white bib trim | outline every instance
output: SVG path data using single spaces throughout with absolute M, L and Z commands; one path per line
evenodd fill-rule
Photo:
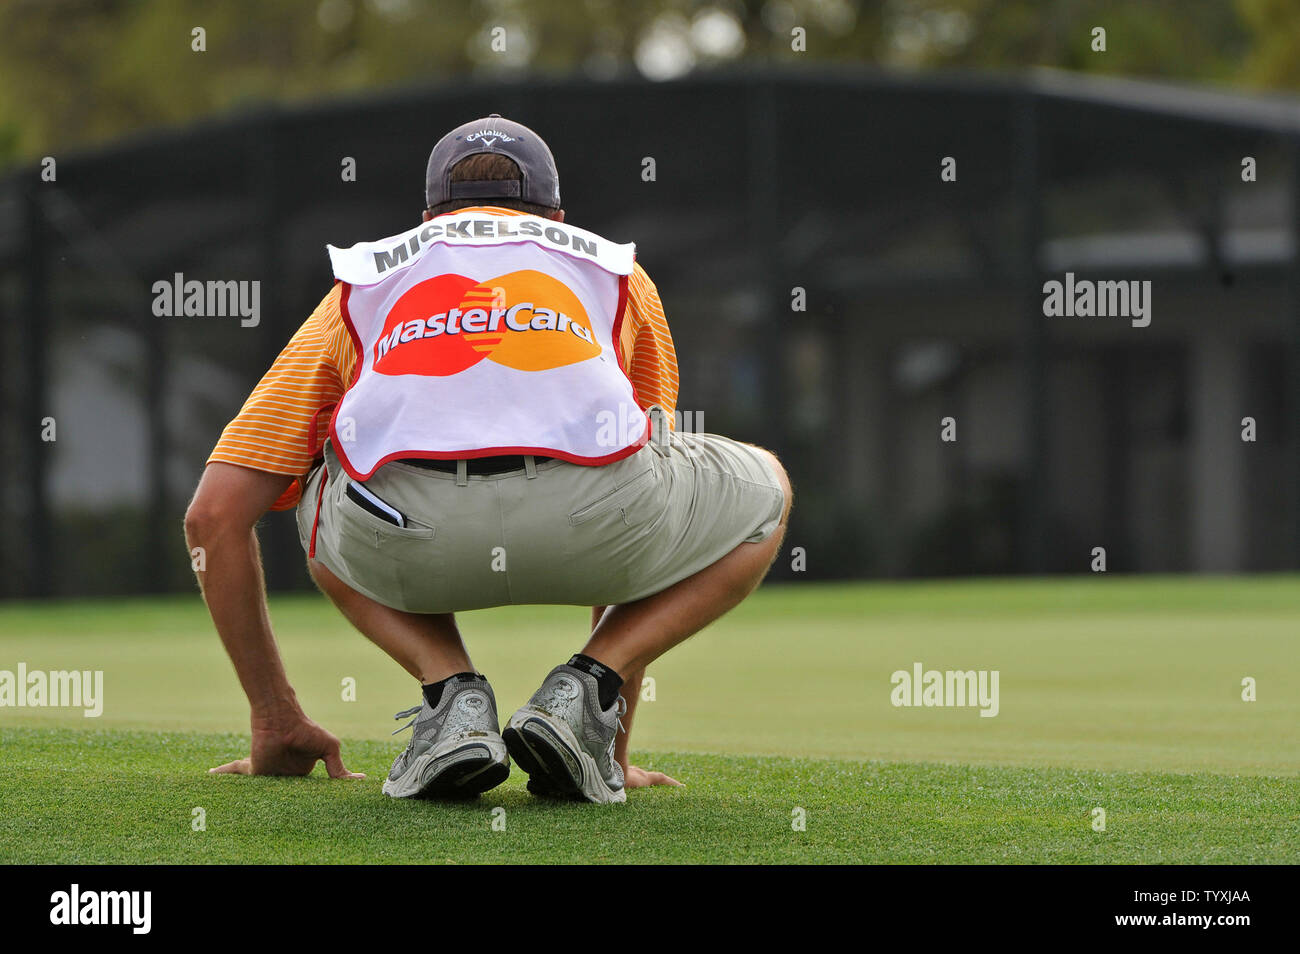
M 498 245 L 513 242 L 530 243 L 593 263 L 616 275 L 628 275 L 634 270 L 635 244 L 617 244 L 584 229 L 532 215 L 513 216 L 476 212 L 460 212 L 440 216 L 395 236 L 374 242 L 362 242 L 347 248 L 327 246 L 335 277 L 352 285 L 371 285 L 418 262 L 430 247 L 440 244 L 477 246 Z

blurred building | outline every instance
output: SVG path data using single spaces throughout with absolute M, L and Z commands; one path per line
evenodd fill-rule
M 332 281 L 323 247 L 390 235 L 418 221 L 427 151 L 446 128 L 491 111 L 519 119 L 545 135 L 557 156 L 569 220 L 620 241 L 634 241 L 665 302 L 682 366 L 681 406 L 711 429 L 771 446 L 786 459 L 799 495 L 786 548 L 803 547 L 808 577 L 1087 571 L 1099 546 L 1111 572 L 1264 570 L 1300 567 L 1300 272 L 1296 244 L 1300 103 L 1048 73 L 1013 79 L 844 72 L 715 76 L 674 83 L 537 82 L 414 91 L 291 112 L 272 111 L 123 143 L 98 154 L 58 156 L 56 182 L 28 167 L 0 183 L 0 324 L 4 366 L 0 475 L 5 524 L 0 592 L 10 596 L 192 588 L 180 527 L 185 505 L 219 431 Z M 152 284 L 180 272 L 188 279 L 261 281 L 261 322 L 154 316 Z M 1149 325 L 1117 317 L 1046 317 L 1044 282 L 1071 280 L 1151 282 Z M 264 542 L 273 586 L 306 585 L 291 515 L 268 518 Z M 54 418 L 57 439 L 41 440 L 43 419 Z M 774 572 L 794 576 L 787 553 Z

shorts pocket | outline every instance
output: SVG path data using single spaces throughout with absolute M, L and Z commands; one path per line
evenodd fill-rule
M 407 516 L 407 526 L 400 527 L 370 512 L 353 501 L 346 493 L 346 479 L 338 483 L 341 490 L 336 499 L 336 512 L 354 538 L 362 538 L 376 547 L 382 546 L 386 540 L 431 540 L 435 534 L 435 528 L 411 523 Z
M 345 495 L 330 491 L 327 502 L 332 520 L 330 551 L 337 564 L 330 567 L 345 583 L 387 606 L 405 610 L 411 609 L 409 577 L 418 575 L 435 560 L 435 528 L 422 525 L 399 527 L 367 511 Z
M 651 466 L 619 487 L 569 515 L 569 521 L 572 526 L 577 526 L 616 510 L 623 510 L 623 519 L 627 521 L 626 507 L 653 484 L 656 479 L 656 470 Z

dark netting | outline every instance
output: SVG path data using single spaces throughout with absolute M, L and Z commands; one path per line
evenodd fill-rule
M 569 221 L 639 247 L 639 258 L 661 289 L 682 368 L 681 409 L 703 415 L 705 428 L 769 445 L 784 457 L 799 494 L 786 547 L 805 547 L 810 577 L 1077 570 L 1103 541 L 1113 570 L 1258 569 L 1297 567 L 1297 336 L 1293 116 L 1284 103 L 1047 75 L 1014 81 L 828 74 L 718 76 L 668 84 L 539 82 L 406 92 L 292 112 L 265 112 L 123 143 L 96 154 L 58 156 L 58 183 L 42 184 L 34 167 L 10 175 L 0 189 L 0 314 L 3 318 L 3 583 L 5 595 L 133 592 L 192 588 L 180 521 L 208 451 L 270 361 L 331 285 L 324 246 L 388 236 L 418 221 L 427 152 L 445 129 L 492 111 L 523 121 L 547 137 L 557 158 Z M 1153 321 L 1045 319 L 1042 283 L 1070 272 L 1079 278 L 1153 281 Z M 190 278 L 262 281 L 261 322 L 154 317 L 151 286 L 179 272 Z M 268 517 L 264 541 L 272 587 L 307 585 L 291 515 Z M 1258 421 L 1258 441 L 1239 440 L 1245 416 Z M 956 158 L 957 181 L 941 181 L 940 161 Z M 956 443 L 939 439 L 944 417 L 957 421 Z M 356 159 L 357 182 L 341 181 L 343 157 Z M 57 441 L 40 441 L 43 418 L 56 419 Z M 1241 180 L 1245 156 L 1257 159 L 1258 181 Z M 654 159 L 655 181 L 642 181 L 645 159 Z M 800 288 L 807 310 L 791 310 Z

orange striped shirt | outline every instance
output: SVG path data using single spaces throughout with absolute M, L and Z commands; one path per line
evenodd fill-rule
M 327 438 L 328 416 L 320 411 L 338 402 L 352 381 L 358 356 L 339 309 L 341 285 L 337 283 L 292 338 L 247 399 L 237 416 L 227 425 L 207 462 L 218 461 L 298 478 L 274 504 L 274 511 L 295 507 L 301 495 L 301 481 L 315 460 L 312 450 Z M 655 285 L 638 263 L 628 278 L 628 292 L 617 349 L 620 362 L 630 378 L 638 403 L 644 409 L 658 403 L 670 416 L 675 409 L 679 384 L 675 349 Z M 495 214 L 518 215 L 516 211 L 492 207 L 473 210 Z

